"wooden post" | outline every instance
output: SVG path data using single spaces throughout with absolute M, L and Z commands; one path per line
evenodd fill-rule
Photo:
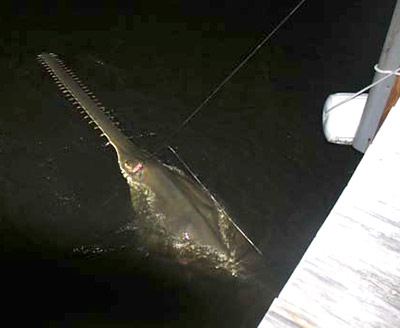
M 353 147 L 361 152 L 365 152 L 372 141 L 379 127 L 395 102 L 399 96 L 400 90 L 397 82 L 395 84 L 396 76 L 393 76 L 380 83 L 371 89 L 360 123 L 353 142 Z M 378 65 L 380 69 L 393 71 L 399 68 L 400 56 L 400 0 L 398 0 L 396 4 L 392 19 L 381 54 Z M 377 72 L 374 77 L 374 82 L 383 77 L 385 75 Z

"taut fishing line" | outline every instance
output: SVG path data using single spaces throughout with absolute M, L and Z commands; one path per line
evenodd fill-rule
M 276 33 L 289 19 L 303 4 L 307 0 L 301 0 L 279 23 L 250 53 L 243 59 L 219 85 L 212 91 L 198 107 L 194 109 L 192 113 L 182 122 L 170 136 L 166 138 L 166 142 L 163 145 L 150 155 L 150 158 L 154 157 L 167 147 L 168 145 L 176 136 L 193 118 L 215 95 L 245 64 L 257 53 L 262 46 L 272 38 Z

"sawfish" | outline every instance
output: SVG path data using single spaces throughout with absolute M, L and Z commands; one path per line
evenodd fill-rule
M 226 272 L 234 276 L 243 276 L 250 272 L 253 265 L 260 260 L 261 252 L 232 219 L 207 189 L 196 177 L 185 174 L 182 170 L 164 163 L 137 145 L 122 132 L 109 113 L 96 97 L 59 56 L 53 53 L 42 53 L 36 57 L 47 71 L 65 96 L 100 134 L 107 139 L 107 144 L 112 145 L 116 152 L 120 171 L 130 187 L 133 208 L 138 217 L 136 225 L 140 228 L 142 240 L 150 250 L 174 258 L 181 264 L 197 266 L 203 269 Z

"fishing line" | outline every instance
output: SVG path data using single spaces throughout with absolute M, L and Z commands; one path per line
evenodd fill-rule
M 206 105 L 225 84 L 256 54 L 263 45 L 273 37 L 276 33 L 288 20 L 303 4 L 307 0 L 301 0 L 279 23 L 250 53 L 235 67 L 232 71 L 205 99 L 177 128 L 170 136 L 166 138 L 164 145 L 157 149 L 151 156 L 152 157 L 156 156 L 160 151 L 165 149 L 175 136 L 181 131 L 184 126 L 188 124 L 199 111 Z
M 255 250 L 259 255 L 263 255 L 261 251 L 244 232 L 240 228 L 230 217 L 226 212 L 224 208 L 220 205 L 216 199 L 190 168 L 172 147 L 168 145 L 169 146 L 166 146 L 175 156 L 178 160 L 185 168 L 199 185 L 209 196 L 216 206 L 225 216 L 229 221 Z

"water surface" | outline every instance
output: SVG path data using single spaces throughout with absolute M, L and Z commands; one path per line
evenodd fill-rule
M 75 8 L 75 14 L 61 15 L 58 7 L 45 15 L 13 8 L 15 20 L 9 24 L 2 42 L 7 46 L 2 58 L 2 108 L 0 116 L 0 193 L 3 272 L 10 309 L 27 311 L 35 319 L 60 325 L 82 322 L 106 325 L 240 327 L 254 327 L 289 276 L 351 175 L 361 156 L 350 148 L 327 144 L 323 139 L 320 112 L 325 98 L 329 93 L 357 90 L 370 82 L 388 24 L 392 6 L 372 8 L 358 2 L 310 3 L 235 77 L 171 143 L 242 228 L 263 251 L 266 270 L 265 281 L 249 285 L 230 279 L 195 273 L 162 258 L 153 259 L 138 245 L 134 235 L 121 229 L 133 220 L 128 186 L 119 172 L 116 156 L 58 92 L 56 87 L 35 61 L 35 56 L 44 50 L 61 54 L 120 121 L 126 133 L 147 149 L 154 150 L 233 68 L 293 4 L 285 0 L 245 11 L 245 3 L 225 9 L 200 5 L 194 10 L 181 3 L 168 5 L 96 12 Z M 179 165 L 170 152 L 159 155 L 166 163 Z

